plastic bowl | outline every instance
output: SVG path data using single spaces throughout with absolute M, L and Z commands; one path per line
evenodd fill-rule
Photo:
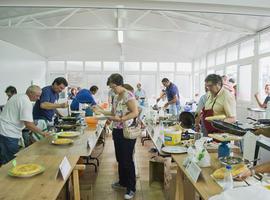
M 92 128 L 96 128 L 96 127 L 98 123 L 98 119 L 95 117 L 85 117 L 85 122 L 87 123 L 88 127 Z

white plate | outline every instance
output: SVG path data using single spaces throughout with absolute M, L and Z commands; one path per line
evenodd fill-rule
M 168 153 L 178 154 L 185 153 L 187 152 L 187 148 L 186 147 L 178 146 L 165 146 L 167 147 L 163 147 L 162 150 L 163 152 Z

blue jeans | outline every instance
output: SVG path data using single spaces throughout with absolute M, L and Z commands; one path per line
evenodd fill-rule
M 180 104 L 176 105 L 174 102 L 174 104 L 170 104 L 169 107 L 169 113 L 175 116 L 179 116 L 180 114 Z
M 18 143 L 19 139 L 17 138 L 12 138 L 1 135 L 0 136 L 0 164 L 4 164 L 8 162 L 14 158 L 15 158 L 15 154 L 19 151 L 19 147 Z

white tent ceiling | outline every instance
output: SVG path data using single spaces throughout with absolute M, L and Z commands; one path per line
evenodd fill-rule
M 159 2 L 164 3 L 164 1 L 158 1 L 146 4 L 142 10 L 143 3 L 137 5 L 138 9 L 128 7 L 121 4 L 124 8 L 118 9 L 114 6 L 110 4 L 101 8 L 94 6 L 82 4 L 78 4 L 77 8 L 61 4 L 67 8 L 53 7 L 48 7 L 33 5 L 37 7 L 14 7 L 15 3 L 10 7 L 0 7 L 0 39 L 11 43 L 39 54 L 49 59 L 53 59 L 60 60 L 64 59 L 73 60 L 119 60 L 121 56 L 128 61 L 136 60 L 151 61 L 155 60 L 164 61 L 189 61 L 212 50 L 245 36 L 251 35 L 270 26 L 270 11 L 268 16 L 263 12 L 255 12 L 261 9 L 265 10 L 270 9 L 270 5 L 267 6 L 267 1 L 261 1 L 265 4 L 263 8 L 259 8 L 247 0 L 244 8 L 242 4 L 243 13 L 236 12 L 232 9 L 225 13 L 225 9 L 228 5 L 217 6 L 214 1 L 201 1 L 200 4 L 193 3 L 189 5 L 197 6 L 203 3 L 208 3 L 208 10 L 198 12 L 193 9 L 179 11 L 179 4 L 175 1 L 170 1 L 165 5 L 171 5 L 171 9 L 155 9 Z M 121 46 L 117 40 L 117 30 L 124 30 L 124 42 Z M 209 10 L 214 5 L 218 8 L 215 12 Z M 42 1 L 36 1 L 37 4 Z M 119 5 L 118 1 L 115 5 Z M 241 6 L 239 2 L 237 6 Z

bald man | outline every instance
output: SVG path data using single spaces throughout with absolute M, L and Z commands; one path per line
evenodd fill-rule
M 40 87 L 35 85 L 31 85 L 27 90 L 25 94 L 18 94 L 11 97 L 5 106 L 2 113 L 0 115 L 0 165 L 8 162 L 13 159 L 15 154 L 19 151 L 19 147 L 18 143 L 20 138 L 22 138 L 22 131 L 25 127 L 34 132 L 37 132 L 45 136 L 49 135 L 47 132 L 43 132 L 38 128 L 35 125 L 33 121 L 33 117 L 32 113 L 33 107 L 31 102 L 34 102 L 38 100 L 42 92 Z

